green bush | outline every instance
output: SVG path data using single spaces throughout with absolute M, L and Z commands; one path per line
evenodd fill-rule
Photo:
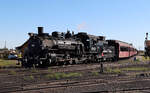
M 92 75 L 97 76 L 99 75 L 99 72 L 94 71 L 93 73 L 92 71 Z
M 11 75 L 15 75 L 18 74 L 14 71 L 12 70 L 8 73 Z
M 15 66 L 20 67 L 22 66 L 20 65 L 15 65 L 18 63 L 17 60 L 8 60 L 0 59 L 0 67 L 13 67 L 11 66 L 17 67 Z
M 150 70 L 150 68 L 146 67 L 132 67 L 128 68 L 123 68 L 120 70 L 127 71 L 146 71 Z
M 32 73 L 37 73 L 38 71 L 34 66 L 31 70 Z
M 106 68 L 106 73 L 114 73 L 118 74 L 123 72 L 124 71 L 146 71 L 150 70 L 150 68 L 148 67 L 128 67 L 124 68 L 116 68 L 114 69 L 110 68 Z
M 118 68 L 114 69 L 110 68 L 106 68 L 106 73 L 113 73 L 120 74 L 122 72 L 121 69 Z
M 49 74 L 45 75 L 45 78 L 52 79 L 53 78 L 58 80 L 59 79 L 64 78 L 77 77 L 82 76 L 82 74 L 78 73 L 51 73 L 53 74 Z
M 24 76 L 24 80 L 29 81 L 34 80 L 34 76 L 32 75 L 29 76 L 25 77 Z

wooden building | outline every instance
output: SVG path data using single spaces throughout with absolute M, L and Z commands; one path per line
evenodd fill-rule
M 22 54 L 24 54 L 24 51 L 27 46 L 28 46 L 28 41 L 29 41 L 28 39 L 25 43 L 18 47 L 16 47 L 17 51 L 18 51 Z

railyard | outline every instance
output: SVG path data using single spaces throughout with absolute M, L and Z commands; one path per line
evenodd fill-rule
M 32 0 L 28 1 L 22 0 L 3 0 L 0 4 L 1 15 L 0 16 L 0 22 L 1 26 L 0 29 L 1 33 L 0 40 L 0 93 L 150 93 L 150 31 L 149 25 L 150 19 L 150 11 L 149 0 L 37 0 Z
M 84 64 L 68 65 L 58 66 L 53 66 L 46 68 L 21 68 L 21 66 L 17 66 L 13 65 L 9 66 L 1 66 L 0 73 L 0 89 L 0 93 L 5 93 L 9 92 L 14 93 L 63 93 L 88 93 L 92 92 L 97 93 L 105 92 L 103 93 L 110 92 L 118 92 L 118 93 L 122 92 L 133 93 L 133 92 L 137 93 L 146 92 L 150 90 L 149 84 L 150 76 L 150 64 L 149 59 L 145 59 L 142 55 L 138 56 L 140 55 L 136 56 L 136 60 L 134 60 L 134 57 L 127 59 L 121 60 L 117 62 L 106 62 L 102 65 L 104 65 L 104 72 L 99 74 L 100 70 L 100 64 L 98 63 Z

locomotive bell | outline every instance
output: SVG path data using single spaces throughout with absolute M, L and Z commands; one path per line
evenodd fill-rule
M 43 33 L 43 27 L 38 27 L 38 35 L 42 35 Z

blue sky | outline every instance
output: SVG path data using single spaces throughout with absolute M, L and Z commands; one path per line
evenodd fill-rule
M 43 26 L 45 31 L 45 32 L 50 33 L 53 31 L 59 31 L 63 32 L 67 30 L 67 28 L 76 32 L 76 33 L 80 31 L 85 32 L 96 35 L 101 35 L 106 36 L 107 39 L 115 39 L 131 43 L 137 48 L 144 49 L 144 42 L 145 34 L 146 32 L 150 32 L 150 0 L 1 0 L 0 5 L 0 48 L 4 47 L 5 40 L 6 40 L 8 49 L 9 48 L 14 48 L 24 43 L 28 38 L 28 32 L 37 32 L 37 27 L 39 26 Z

